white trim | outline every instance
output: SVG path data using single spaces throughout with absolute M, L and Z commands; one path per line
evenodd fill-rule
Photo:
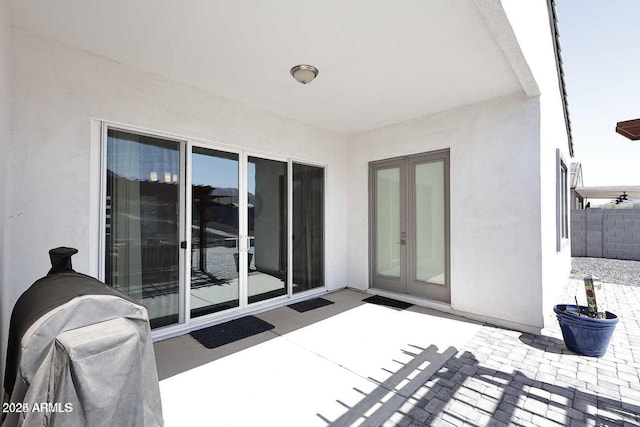
M 239 196 L 239 235 L 238 242 L 239 264 L 238 281 L 239 309 L 245 310 L 248 305 L 248 274 L 243 274 L 242 272 L 248 271 L 248 252 L 250 248 L 250 244 L 248 234 L 248 155 L 244 151 L 239 154 L 238 180 Z
M 323 170 L 323 205 L 322 203 L 323 210 L 322 214 L 323 228 L 322 242 L 323 264 L 323 284 L 322 288 L 327 288 L 327 276 L 328 270 L 326 245 L 327 233 L 326 221 L 327 203 L 327 173 L 328 165 L 318 162 L 303 161 L 291 158 L 291 163 L 291 199 L 291 234 L 293 235 L 293 163 L 320 168 Z M 291 239 L 291 280 L 292 296 L 293 294 L 293 239 Z M 302 291 L 303 293 L 308 291 Z
M 186 249 L 181 249 L 184 253 L 184 257 L 185 261 L 183 274 L 184 278 L 185 286 L 189 285 L 189 293 L 185 287 L 184 308 L 185 317 L 184 322 L 187 327 L 192 323 L 191 312 L 191 294 L 190 290 L 191 284 L 191 276 L 192 254 L 191 248 L 192 236 L 192 208 L 193 204 L 192 195 L 192 191 L 186 191 L 184 201 L 185 210 L 184 237 L 186 244 Z M 186 172 L 192 170 L 192 158 L 194 145 L 190 139 L 186 144 L 186 151 L 184 173 L 184 180 L 186 189 L 192 189 L 192 174 Z
M 105 253 L 106 205 L 106 157 L 107 135 L 107 126 L 102 122 L 92 120 L 91 144 L 92 150 L 91 158 L 92 164 L 97 163 L 97 179 L 99 183 L 97 200 L 93 201 L 90 213 L 90 225 L 96 219 L 96 214 L 93 209 L 98 209 L 97 214 L 97 227 L 91 227 L 91 234 L 97 233 L 97 241 L 98 247 L 94 248 L 95 239 L 91 239 L 91 243 L 90 256 L 97 256 L 97 261 L 95 274 L 98 279 L 104 282 L 105 274 L 104 267 Z M 90 182 L 93 184 L 96 179 L 96 175 L 92 172 Z M 91 185 L 91 194 L 93 194 L 96 185 Z M 97 148 L 97 158 L 96 160 L 93 147 Z M 96 133 L 93 132 L 96 127 Z M 90 265 L 94 264 L 90 261 Z M 94 138 L 98 139 L 96 142 Z
M 187 286 L 190 282 L 187 253 L 189 250 L 182 249 L 182 242 L 186 240 L 187 229 L 190 229 L 191 217 L 187 215 L 187 207 L 190 202 L 190 195 L 191 191 L 186 191 L 192 187 L 187 184 L 188 175 L 187 172 L 187 165 L 190 159 L 189 142 L 180 143 L 179 167 L 179 198 L 178 203 L 179 209 L 178 242 L 179 265 L 178 276 L 178 322 L 188 324 L 190 316 L 186 316 L 190 307 L 190 292 L 187 292 Z M 190 220 L 187 225 L 187 218 Z
M 326 170 L 327 166 L 325 163 L 312 161 L 302 160 L 295 158 L 290 158 L 290 161 L 297 164 L 309 166 L 318 167 L 324 168 Z
M 287 294 L 290 299 L 293 294 L 293 265 L 293 219 L 293 162 L 290 158 L 287 164 L 287 243 L 287 271 L 286 275 L 287 279 Z
M 156 329 L 152 331 L 152 335 L 154 342 L 165 340 L 182 335 L 200 329 L 250 315 L 254 315 L 286 306 L 298 302 L 335 292 L 336 291 L 329 291 L 324 287 L 295 294 L 290 298 L 284 298 L 282 297 L 257 303 L 246 309 L 235 309 L 231 311 L 220 312 L 220 315 L 213 318 L 204 319 L 200 322 L 194 322 L 187 328 L 182 325 L 177 325 Z

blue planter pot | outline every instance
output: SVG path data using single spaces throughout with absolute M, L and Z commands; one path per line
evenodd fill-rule
M 554 306 L 554 311 L 558 320 L 566 347 L 570 350 L 576 353 L 587 356 L 601 357 L 606 353 L 608 345 L 610 341 L 619 318 L 614 314 L 606 311 L 606 319 L 601 319 L 591 318 L 587 316 L 578 316 L 578 306 L 565 304 L 561 304 Z M 580 305 L 580 313 L 588 313 L 588 308 Z

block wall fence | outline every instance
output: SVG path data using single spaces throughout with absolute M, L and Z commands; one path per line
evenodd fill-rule
M 588 257 L 633 260 L 640 260 L 640 209 L 609 209 L 589 208 L 591 209 L 571 210 L 571 254 L 575 257 Z

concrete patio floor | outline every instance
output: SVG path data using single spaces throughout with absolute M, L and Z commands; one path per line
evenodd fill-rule
M 324 295 L 335 304 L 302 313 L 283 307 L 257 316 L 274 325 L 275 329 L 214 349 L 207 349 L 188 335 L 155 343 L 165 422 L 167 426 L 201 425 L 224 426 L 335 426 L 361 425 L 376 426 L 595 425 L 640 426 L 640 317 L 635 309 L 640 301 L 640 287 L 602 284 L 606 307 L 621 317 L 607 354 L 599 359 L 576 355 L 565 349 L 558 327 L 537 336 L 486 325 L 416 306 L 403 310 L 361 302 L 369 295 L 349 290 Z M 573 280 L 565 287 L 566 303 L 583 294 L 581 282 Z

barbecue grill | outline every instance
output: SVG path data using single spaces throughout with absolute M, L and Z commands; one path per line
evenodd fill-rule
M 163 425 L 159 387 L 147 310 L 136 301 L 99 281 L 89 276 L 75 272 L 72 268 L 70 257 L 78 251 L 72 248 L 56 248 L 49 252 L 52 266 L 47 275 L 34 283 L 16 302 L 11 317 L 4 383 L 4 398 L 2 426 L 154 426 Z

